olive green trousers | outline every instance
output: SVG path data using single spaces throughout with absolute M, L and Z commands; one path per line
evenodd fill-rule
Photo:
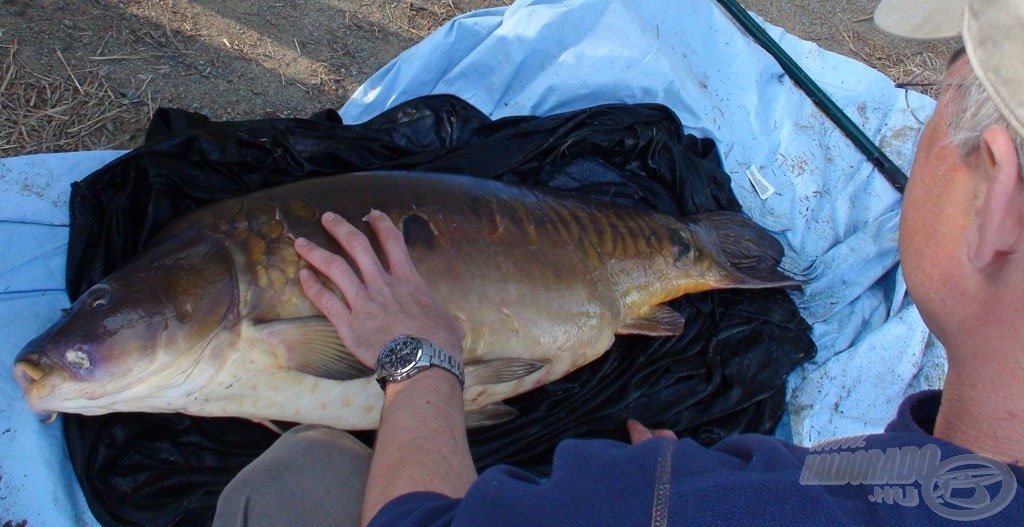
M 255 527 L 306 526 L 356 527 L 360 525 L 361 509 L 372 451 L 348 433 L 321 425 L 303 425 L 292 429 L 283 435 L 266 451 L 238 474 L 223 491 L 219 499 L 213 527 Z

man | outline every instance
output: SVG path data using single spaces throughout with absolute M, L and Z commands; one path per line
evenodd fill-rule
M 904 202 L 899 243 L 905 279 L 926 323 L 948 350 L 949 372 L 944 390 L 908 397 L 886 433 L 840 440 L 811 451 L 762 436 L 729 437 L 711 449 L 629 422 L 633 446 L 607 441 L 565 441 L 556 452 L 551 478 L 543 481 L 510 467 L 496 467 L 476 476 L 465 436 L 459 364 L 463 329 L 436 304 L 410 261 L 400 232 L 378 211 L 366 217 L 381 245 L 383 264 L 364 235 L 338 216 L 326 214 L 322 221 L 356 266 L 306 241 L 296 241 L 297 252 L 338 287 L 340 297 L 306 270 L 299 276 L 309 298 L 328 316 L 349 348 L 370 368 L 396 351 L 393 338 L 407 334 L 431 343 L 452 361 L 403 379 L 379 369 L 385 381 L 385 405 L 362 500 L 361 523 L 376 525 L 550 525 L 932 524 L 968 520 L 999 526 L 1024 522 L 1024 410 L 1024 235 L 1024 67 L 1024 0 L 884 0 L 877 13 L 880 26 L 904 36 L 941 37 L 963 32 L 965 51 L 952 58 L 935 114 L 923 132 Z M 340 432 L 320 427 L 302 427 L 288 434 L 232 483 L 221 498 L 217 521 L 221 525 L 350 525 L 359 521 L 353 503 L 359 501 L 369 453 Z

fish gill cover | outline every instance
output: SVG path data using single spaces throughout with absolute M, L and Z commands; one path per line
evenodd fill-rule
M 175 217 L 211 202 L 302 179 L 366 170 L 416 170 L 454 173 L 567 191 L 682 216 L 717 210 L 740 211 L 712 141 L 686 134 L 674 113 L 658 104 L 604 105 L 546 117 L 521 116 L 492 120 L 461 99 L 439 94 L 405 102 L 364 123 L 346 126 L 332 109 L 306 118 L 213 123 L 203 115 L 172 109 L 156 111 L 144 144 L 72 186 L 67 288 L 72 301 L 136 253 Z M 625 419 L 631 416 L 652 427 L 672 429 L 707 446 L 736 433 L 772 433 L 784 410 L 786 376 L 816 352 L 809 328 L 786 291 L 766 289 L 716 291 L 685 296 L 670 303 L 687 321 L 683 334 L 664 338 L 620 336 L 604 356 L 559 380 L 507 401 L 520 414 L 516 419 L 468 432 L 477 469 L 505 462 L 542 475 L 549 471 L 555 445 L 564 438 L 598 437 L 626 440 Z M 191 417 L 177 414 L 122 414 L 91 417 L 67 414 L 63 420 L 71 460 L 93 514 L 104 525 L 210 525 L 220 491 L 237 472 L 271 444 L 277 436 L 261 425 L 239 419 Z M 372 433 L 356 434 L 372 446 Z

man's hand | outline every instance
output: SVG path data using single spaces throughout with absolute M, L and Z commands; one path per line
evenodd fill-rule
M 627 427 L 630 437 L 631 443 L 635 445 L 653 437 L 664 437 L 672 439 L 678 439 L 676 435 L 672 430 L 660 429 L 653 430 L 649 429 L 639 422 L 633 419 L 627 419 Z
M 402 234 L 385 214 L 372 210 L 367 219 L 380 244 L 387 268 L 382 264 L 365 235 L 338 215 L 325 212 L 321 222 L 354 264 L 355 270 L 345 259 L 301 238 L 294 243 L 297 253 L 335 285 L 341 296 L 329 288 L 308 269 L 300 270 L 300 282 L 310 300 L 332 322 L 342 341 L 363 364 L 375 369 L 380 350 L 393 338 L 403 334 L 425 339 L 460 358 L 465 329 L 434 298 L 413 265 Z M 432 491 L 455 497 L 463 496 L 476 477 L 466 435 L 462 388 L 450 374 L 431 368 L 407 380 L 388 385 L 363 502 L 362 521 L 364 525 L 389 501 L 400 495 L 417 491 Z
M 428 340 L 460 359 L 464 329 L 434 298 L 413 264 L 401 233 L 388 216 L 373 209 L 366 218 L 380 243 L 387 266 L 386 270 L 365 235 L 339 215 L 328 212 L 322 215 L 322 224 L 335 239 L 357 268 L 358 274 L 343 257 L 328 251 L 304 238 L 297 239 L 294 246 L 298 254 L 334 284 L 340 292 L 340 296 L 324 285 L 314 273 L 303 268 L 298 275 L 303 288 L 310 300 L 331 321 L 344 344 L 366 367 L 375 368 L 380 351 L 393 338 L 400 335 L 408 335 Z

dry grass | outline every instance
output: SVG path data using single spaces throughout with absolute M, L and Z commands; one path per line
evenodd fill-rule
M 449 0 L 444 0 L 424 3 L 414 0 L 409 0 L 407 4 L 408 11 L 407 15 L 408 23 L 405 28 L 422 38 L 438 28 L 450 19 L 459 14 L 453 3 Z
M 71 70 L 58 50 L 53 51 L 63 66 L 64 75 L 56 76 L 32 71 L 17 57 L 18 45 L 16 40 L 9 44 L 0 44 L 4 58 L 0 75 L 0 157 L 9 157 L 31 153 L 76 151 L 128 147 L 129 137 L 115 135 L 118 129 L 122 130 L 134 124 L 134 129 L 140 129 L 155 107 L 146 88 L 149 80 L 141 79 L 138 89 L 116 89 L 105 82 L 103 74 L 107 66 L 99 59 L 96 67 L 75 71 Z
M 190 54 L 175 37 L 199 34 L 185 19 L 183 32 L 174 32 L 165 24 L 162 30 L 133 30 L 135 49 L 102 53 L 111 35 L 109 31 L 93 57 L 87 57 L 89 68 L 73 71 L 55 47 L 49 52 L 59 65 L 49 73 L 35 71 L 18 58 L 18 41 L 0 45 L 0 157 L 37 153 L 134 147 L 159 101 L 153 102 L 148 84 L 153 75 L 134 75 L 129 86 L 112 86 L 104 76 L 106 71 L 130 71 L 147 57 L 165 54 Z M 927 85 L 938 82 L 954 43 L 939 43 L 922 52 L 902 53 L 864 31 L 863 19 L 852 21 L 841 17 L 832 23 L 834 32 L 845 39 L 852 54 L 900 83 L 911 83 L 911 88 L 935 96 L 936 88 Z M 386 0 L 380 3 L 389 23 L 419 37 L 425 36 L 460 12 L 451 0 Z M 351 56 L 352 51 L 340 46 L 298 78 L 308 84 L 295 84 L 310 93 L 314 88 L 324 90 L 343 98 L 350 73 L 332 65 L 333 59 Z M 278 69 L 283 58 L 267 36 L 253 35 L 233 42 L 223 39 L 226 46 L 254 64 L 266 62 L 268 68 Z M 367 25 L 377 32 L 377 23 L 350 20 L 357 29 Z M 298 55 L 302 55 L 303 40 L 292 39 Z M 154 73 L 166 73 L 170 65 L 153 67 Z M 214 65 L 208 65 L 201 75 L 205 76 Z M 285 73 L 281 71 L 281 83 L 286 84 Z
M 404 0 L 396 2 L 387 0 L 384 3 L 385 13 L 391 23 L 417 37 L 422 39 L 443 25 L 449 20 L 464 12 L 455 6 L 452 0 Z M 504 5 L 508 6 L 512 4 L 512 0 L 501 0 Z M 404 22 L 399 19 L 404 18 Z
M 865 20 L 852 21 L 840 15 L 840 22 L 832 24 L 834 29 L 847 43 L 848 48 L 862 61 L 885 74 L 898 85 L 921 92 L 934 98 L 938 96 L 940 82 L 950 55 L 956 50 L 958 43 L 953 41 L 939 41 L 928 44 L 926 50 L 902 53 L 890 46 L 877 40 L 861 30 L 860 26 Z

